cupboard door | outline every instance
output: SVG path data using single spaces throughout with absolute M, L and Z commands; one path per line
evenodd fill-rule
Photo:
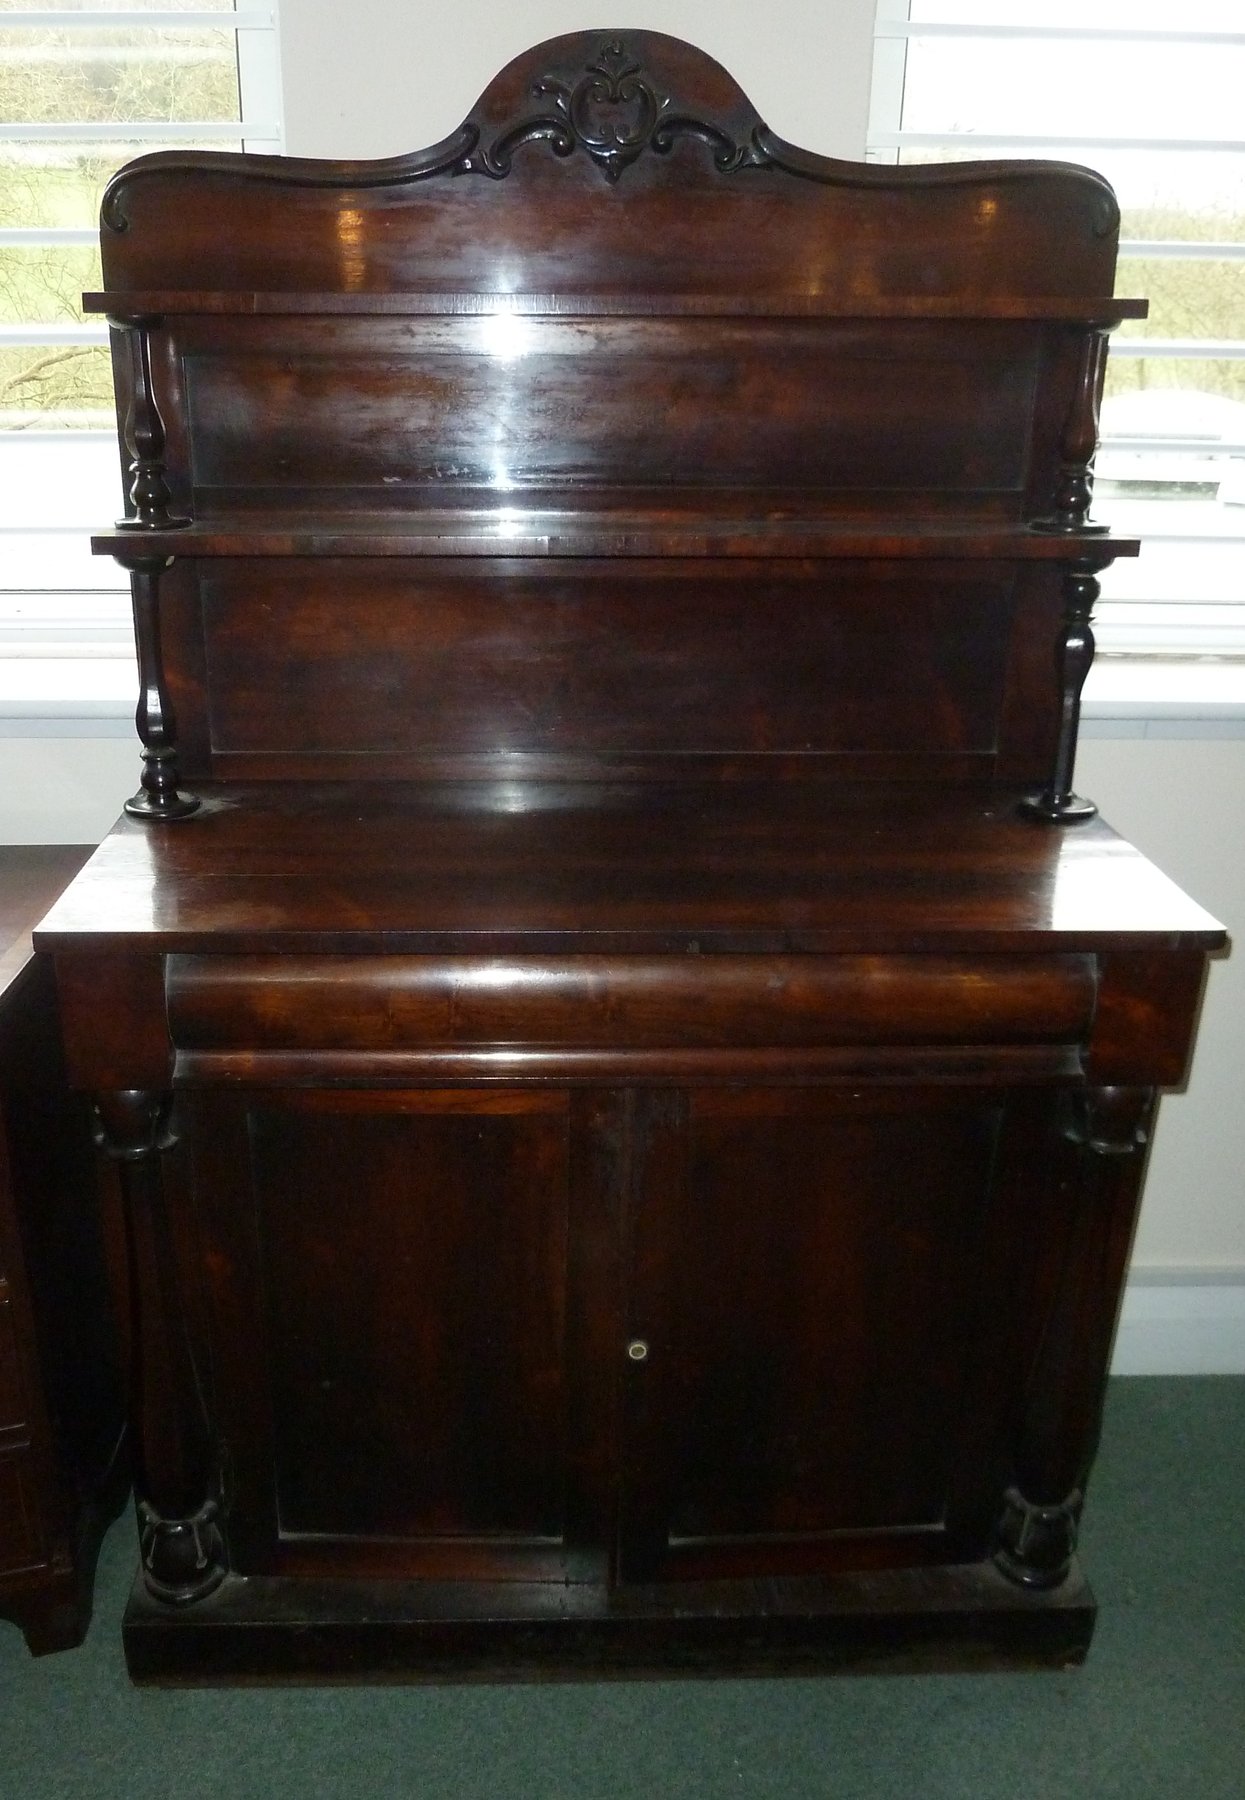
M 1001 1495 L 1000 1423 L 1024 1353 L 1026 1234 L 1041 1230 L 1041 1204 L 1029 1206 L 1026 1188 L 1053 1111 L 1050 1098 L 945 1090 L 797 1091 L 708 1091 L 654 1099 L 640 1134 L 632 1205 L 624 1415 L 626 1478 L 620 1541 L 621 1576 L 634 1580 L 773 1575 L 965 1560 L 986 1554 Z
M 575 1127 L 565 1093 L 290 1091 L 236 1097 L 204 1092 L 194 1100 L 194 1176 L 208 1281 L 217 1411 L 227 1460 L 227 1512 L 232 1564 L 243 1573 L 395 1574 L 530 1579 L 583 1576 L 588 1530 L 574 1474 L 575 1365 L 584 1363 L 572 1241 L 574 1166 L 592 1126 Z

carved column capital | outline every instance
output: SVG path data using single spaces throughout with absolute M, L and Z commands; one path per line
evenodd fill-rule
M 1070 1096 L 1070 1114 L 1066 1129 L 1067 1138 L 1098 1157 L 1126 1157 L 1144 1150 L 1149 1142 L 1150 1121 L 1154 1103 L 1154 1091 L 1149 1088 L 1103 1086 L 1083 1090 Z
M 172 1095 L 143 1089 L 107 1091 L 96 1095 L 92 1106 L 95 1144 L 111 1159 L 123 1162 L 138 1162 L 171 1147 L 175 1140 L 171 1126 Z

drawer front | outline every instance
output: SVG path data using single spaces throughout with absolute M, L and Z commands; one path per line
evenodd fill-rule
M 169 957 L 167 979 L 168 1014 L 173 1041 L 180 1051 L 399 1050 L 423 1046 L 646 1047 L 1077 1044 L 1087 1038 L 1095 1006 L 1095 960 L 1082 954 L 1015 957 L 884 956 L 802 957 L 796 956 L 481 958 L 397 956 L 184 956 Z

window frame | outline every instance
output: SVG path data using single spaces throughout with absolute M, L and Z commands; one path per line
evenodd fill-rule
M 1214 716 L 1220 717 L 1224 693 L 1235 688 L 1245 717 L 1245 463 L 1241 461 L 1239 521 L 1229 517 L 1212 530 L 1191 528 L 1186 509 L 1176 518 L 1167 501 L 1099 501 L 1098 513 L 1111 512 L 1120 531 L 1139 536 L 1165 553 L 1184 547 L 1192 565 L 1226 551 L 1210 581 L 1214 588 L 1231 556 L 1233 595 L 1193 601 L 1167 585 L 1142 598 L 1130 592 L 1139 578 L 1116 574 L 1126 596 L 1113 597 L 1110 571 L 1096 617 L 1100 657 L 1139 665 L 1130 684 L 1140 704 L 1151 708 L 1165 690 L 1181 694 L 1180 706 L 1187 710 L 1190 687 L 1187 668 L 1179 681 L 1170 677 L 1175 664 L 1239 663 L 1236 675 L 1220 668 L 1206 685 L 1216 693 Z M 968 142 L 984 156 L 1117 149 L 1180 152 L 1192 149 L 1245 154 L 1245 139 L 1188 139 L 1159 133 L 1146 139 L 1107 135 L 1089 128 L 1079 135 L 994 134 L 962 126 L 940 133 L 904 129 L 903 116 L 909 45 L 915 40 L 1177 45 L 1191 43 L 1245 49 L 1245 29 L 1115 26 L 911 19 L 911 0 L 877 0 L 873 81 L 866 160 L 897 165 L 904 148 L 927 149 Z M 1245 432 L 1240 439 L 1190 438 L 1176 445 L 1155 435 L 1103 437 L 1104 452 L 1148 458 L 1245 458 Z M 1222 340 L 1199 338 L 1165 339 L 1118 336 L 1112 339 L 1111 357 L 1245 359 L 1245 337 Z M 1120 243 L 1120 270 L 1126 292 L 1129 261 L 1142 259 L 1219 260 L 1245 264 L 1245 243 L 1124 238 Z M 1092 675 L 1090 692 L 1111 691 L 1113 714 L 1130 688 L 1129 672 L 1117 667 L 1108 676 Z M 1167 553 L 1154 560 L 1166 565 L 1170 582 L 1175 559 Z M 1137 567 L 1145 581 L 1145 558 Z
M 0 735 L 46 728 L 59 731 L 69 720 L 111 731 L 132 717 L 137 685 L 127 577 L 105 559 L 97 559 L 98 580 L 63 586 L 0 584 Z M 20 8 L 0 13 L 0 30 L 203 29 L 233 32 L 237 48 L 239 112 L 238 120 L 155 122 L 57 122 L 40 126 L 0 121 L 0 141 L 40 141 L 141 144 L 146 149 L 224 140 L 252 153 L 283 154 L 284 134 L 277 2 L 250 6 L 243 1 L 229 10 L 109 9 L 87 6 L 78 11 Z M 114 512 L 121 511 L 122 483 L 115 426 L 47 428 L 36 425 L 16 431 L 0 428 L 0 440 L 43 446 L 98 447 L 101 467 L 117 468 Z M 77 516 L 85 509 L 73 499 L 76 484 L 66 480 L 64 510 L 52 523 L 0 522 L 0 554 L 18 540 L 82 540 L 108 518 Z M 0 324 L 0 345 L 108 344 L 109 330 L 103 322 L 55 323 L 20 321 Z M 74 227 L 0 227 L 0 248 L 93 247 L 99 243 L 97 225 Z

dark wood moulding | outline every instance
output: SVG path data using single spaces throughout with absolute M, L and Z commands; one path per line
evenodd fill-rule
M 461 505 L 403 515 L 398 509 L 333 516 L 323 507 L 298 514 L 265 511 L 200 520 L 190 528 L 122 527 L 92 536 L 92 550 L 122 560 L 138 554 L 190 557 L 318 557 L 573 556 L 826 558 L 861 561 L 932 557 L 956 561 L 999 559 L 1045 563 L 1066 562 L 1079 546 L 1075 536 L 1054 537 L 1019 525 L 887 524 L 881 527 L 835 518 L 766 519 L 685 517 L 680 519 L 658 512 L 597 511 L 583 503 L 558 510 L 526 509 L 521 495 L 510 495 L 506 506 Z M 1105 559 L 1138 555 L 1139 540 L 1084 535 L 1084 546 Z
M 676 293 L 655 295 L 594 293 L 566 294 L 374 292 L 277 293 L 167 289 L 83 293 L 83 311 L 114 316 L 203 316 L 444 317 L 507 316 L 566 318 L 774 318 L 778 319 L 1031 321 L 1108 326 L 1148 316 L 1148 300 L 1111 297 L 946 297 L 914 295 L 824 296 L 816 292 L 767 295 Z

